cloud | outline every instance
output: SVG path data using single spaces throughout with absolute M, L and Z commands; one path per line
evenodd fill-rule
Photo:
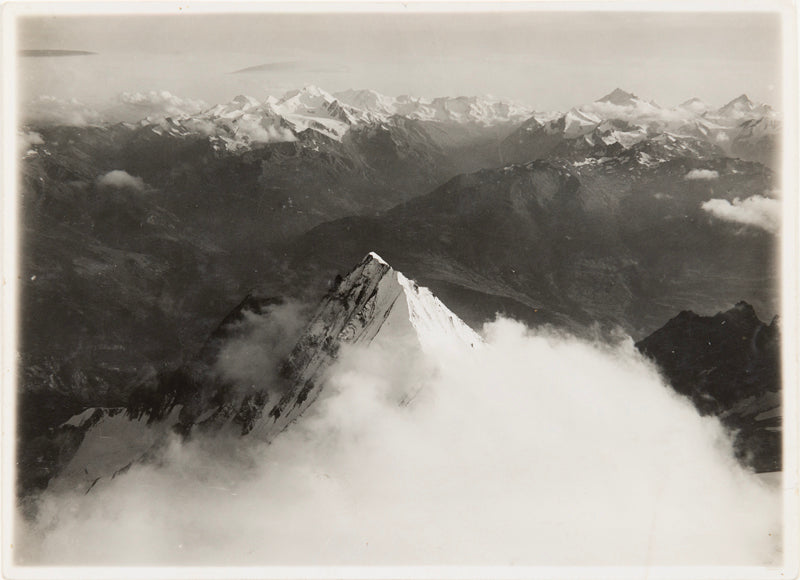
M 719 174 L 717 170 L 697 169 L 691 169 L 684 177 L 685 180 L 715 180 L 719 178 Z
M 139 119 L 147 118 L 181 117 L 195 115 L 209 106 L 201 100 L 182 98 L 172 94 L 168 91 L 148 91 L 150 92 L 122 93 L 119 97 L 120 102 L 132 109 L 131 113 L 135 113 Z
M 597 101 L 581 106 L 581 110 L 589 112 L 599 116 L 604 119 L 618 119 L 627 121 L 631 123 L 664 123 L 672 125 L 685 123 L 695 118 L 695 114 L 690 111 L 679 109 L 665 109 L 642 100 L 638 100 L 630 104 L 621 105 L 603 101 Z
M 263 118 L 253 115 L 244 115 L 237 121 L 236 130 L 236 139 L 251 143 L 265 143 L 276 142 L 295 141 L 296 137 L 289 129 L 278 125 L 276 120 L 272 119 Z
M 40 133 L 29 131 L 27 132 L 19 132 L 17 135 L 17 143 L 18 153 L 21 155 L 29 155 L 35 153 L 34 146 L 44 144 L 44 140 Z
M 781 217 L 781 205 L 779 200 L 758 195 L 754 195 L 743 200 L 736 198 L 731 202 L 724 199 L 712 199 L 702 204 L 702 209 L 719 219 L 731 222 L 759 228 L 771 233 L 777 233 L 780 227 Z
M 45 493 L 39 502 L 37 520 L 20 531 L 21 556 L 25 562 L 41 564 L 352 565 L 446 564 L 455 565 L 656 565 L 660 564 L 759 565 L 780 561 L 780 491 L 767 487 L 734 461 L 730 439 L 717 420 L 699 416 L 691 404 L 663 384 L 655 369 L 638 354 L 629 338 L 611 346 L 528 329 L 505 319 L 485 327 L 484 347 L 401 360 L 392 346 L 345 350 L 330 374 L 326 391 L 303 417 L 268 445 L 249 438 L 199 437 L 184 443 L 173 437 L 156 463 L 140 464 L 89 493 Z
M 43 126 L 63 125 L 72 126 L 84 126 L 102 123 L 103 119 L 100 113 L 74 98 L 65 100 L 50 96 L 40 96 L 23 104 L 20 111 L 23 122 L 34 125 Z
M 344 65 L 335 65 L 311 63 L 300 61 L 275 61 L 252 66 L 233 71 L 228 74 L 250 74 L 292 71 L 300 72 L 315 73 L 337 73 L 348 72 L 350 68 Z
M 243 393 L 254 390 L 269 388 L 275 376 L 280 362 L 287 356 L 297 340 L 307 320 L 306 306 L 297 302 L 289 301 L 283 304 L 268 307 L 266 314 L 260 315 L 250 310 L 245 310 L 241 321 L 228 330 L 230 338 L 223 343 L 214 364 L 213 373 L 222 380 L 235 386 Z
M 75 50 L 42 49 L 27 49 L 19 51 L 19 56 L 25 58 L 60 57 L 89 56 L 98 54 L 94 52 Z
M 298 70 L 304 66 L 300 61 L 279 61 L 277 62 L 270 62 L 248 67 L 233 71 L 229 74 L 237 74 L 254 73 L 278 71 Z
M 201 118 L 187 119 L 182 125 L 191 132 L 209 137 L 219 138 L 224 141 L 229 150 L 245 149 L 254 144 L 297 141 L 296 137 L 291 130 L 280 125 L 280 119 L 257 114 L 243 114 L 234 120 L 222 119 L 207 119 Z
M 98 177 L 96 182 L 99 187 L 119 188 L 117 189 L 126 188 L 140 192 L 145 190 L 145 184 L 142 178 L 131 175 L 123 170 L 113 170 Z

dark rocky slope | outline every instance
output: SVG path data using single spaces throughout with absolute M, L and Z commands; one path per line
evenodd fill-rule
M 641 352 L 655 361 L 675 390 L 690 399 L 702 414 L 718 416 L 726 426 L 734 431 L 737 454 L 742 461 L 760 472 L 781 470 L 781 401 L 780 334 L 777 317 L 768 325 L 759 320 L 753 308 L 744 301 L 729 310 L 707 317 L 684 311 L 636 345 Z

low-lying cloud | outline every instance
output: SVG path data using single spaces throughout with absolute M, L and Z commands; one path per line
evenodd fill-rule
M 404 364 L 390 347 L 345 350 L 332 370 L 325 392 L 300 420 L 267 445 L 251 439 L 198 437 L 186 443 L 172 440 L 157 463 L 137 466 L 89 492 L 42 495 L 37 520 L 24 527 L 17 543 L 26 563 L 59 564 L 335 565 L 362 564 L 541 565 L 766 564 L 780 561 L 780 495 L 734 462 L 730 439 L 717 420 L 699 416 L 689 401 L 674 394 L 628 339 L 611 346 L 529 329 L 506 319 L 485 327 L 486 345 L 463 352 L 440 353 L 423 364 Z M 400 393 L 416 394 L 407 405 L 397 404 Z M 398 366 L 427 370 L 397 373 Z M 249 365 L 246 355 L 237 364 Z
M 195 134 L 223 139 L 230 150 L 246 148 L 254 144 L 297 141 L 296 136 L 287 128 L 280 125 L 278 120 L 257 114 L 243 114 L 233 121 L 225 120 L 221 121 L 201 118 L 190 119 L 183 123 L 187 129 Z
M 296 137 L 288 128 L 282 127 L 274 121 L 263 118 L 253 115 L 246 115 L 238 119 L 236 126 L 236 140 L 242 140 L 246 143 L 263 143 L 295 141 Z
M 129 107 L 135 118 L 140 119 L 146 118 L 155 119 L 170 117 L 183 117 L 197 114 L 209 106 L 203 100 L 183 98 L 175 95 L 166 90 L 157 91 L 127 93 L 122 93 L 119 97 L 120 102 Z
M 51 96 L 40 96 L 23 104 L 21 108 L 21 116 L 23 123 L 39 126 L 54 126 L 58 125 L 75 126 L 85 126 L 103 123 L 103 118 L 100 113 L 75 98 L 69 99 L 61 99 Z
M 701 169 L 691 169 L 684 177 L 685 180 L 717 180 L 719 177 L 719 172 L 715 170 Z
M 44 144 L 44 139 L 40 133 L 31 131 L 17 133 L 17 150 L 20 155 L 26 155 L 33 152 L 35 146 Z
M 780 227 L 781 217 L 781 205 L 779 200 L 759 195 L 754 195 L 745 199 L 735 198 L 733 202 L 723 199 L 712 199 L 702 204 L 702 209 L 719 219 L 748 226 L 759 228 L 771 233 L 777 233 Z
M 643 122 L 675 124 L 687 123 L 694 118 L 695 114 L 687 110 L 675 109 L 665 109 L 642 100 L 638 100 L 629 104 L 619 104 L 603 101 L 596 101 L 585 105 L 580 108 L 606 119 L 621 119 L 632 123 Z
M 141 177 L 134 176 L 123 170 L 112 170 L 98 177 L 96 182 L 99 187 L 103 187 L 119 189 L 125 188 L 140 192 L 145 191 L 145 183 Z

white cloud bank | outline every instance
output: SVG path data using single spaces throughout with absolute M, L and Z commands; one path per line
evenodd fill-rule
M 42 496 L 38 518 L 17 541 L 26 562 L 48 564 L 346 565 L 351 564 L 551 565 L 766 564 L 780 561 L 780 492 L 765 486 L 734 462 L 730 441 L 717 421 L 699 416 L 690 403 L 664 386 L 654 368 L 637 353 L 630 340 L 612 347 L 525 329 L 520 325 L 503 319 L 486 327 L 487 346 L 464 353 L 442 355 L 432 373 L 414 373 L 390 350 L 346 350 L 333 370 L 327 391 L 303 417 L 269 445 L 247 439 L 199 438 L 185 444 L 173 440 L 158 463 L 133 466 L 126 474 L 84 493 Z M 408 406 L 398 405 L 398 393 L 419 390 Z
M 101 187 L 107 187 L 120 189 L 127 188 L 140 192 L 145 190 L 145 184 L 142 178 L 134 176 L 123 170 L 113 170 L 104 174 L 97 178 L 97 185 Z
M 596 101 L 582 106 L 581 109 L 599 116 L 605 119 L 620 119 L 632 123 L 658 123 L 679 126 L 696 118 L 696 114 L 690 111 L 679 109 L 666 109 L 638 99 L 629 104 L 618 104 L 602 101 Z
M 712 199 L 702 204 L 702 209 L 719 219 L 763 229 L 771 233 L 777 233 L 780 227 L 781 219 L 781 205 L 779 200 L 759 195 L 755 195 L 744 199 L 735 198 L 733 202 L 723 199 Z
M 684 179 L 689 180 L 715 180 L 719 178 L 719 172 L 715 170 L 699 169 L 693 169 L 688 172 L 684 177 Z

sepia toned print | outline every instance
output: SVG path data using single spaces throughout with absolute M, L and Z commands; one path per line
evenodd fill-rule
M 788 195 L 782 160 L 791 103 L 785 102 L 783 15 L 779 10 L 680 12 L 557 10 L 500 4 L 498 8 L 297 10 L 256 3 L 247 12 L 139 13 L 22 13 L 15 16 L 15 66 L 18 270 L 15 409 L 13 494 L 13 550 L 3 547 L 12 572 L 107 566 L 110 576 L 132 566 L 269 567 L 400 567 L 411 575 L 421 567 L 499 567 L 729 567 L 781 573 L 797 556 L 786 544 L 786 468 L 795 469 L 794 442 L 784 442 L 787 325 L 780 263 Z

